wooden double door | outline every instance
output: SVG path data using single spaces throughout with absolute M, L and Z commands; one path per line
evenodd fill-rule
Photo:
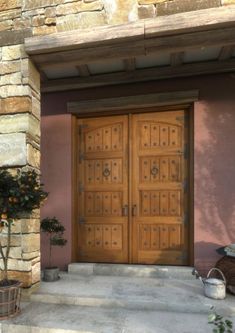
M 87 262 L 133 263 L 188 265 L 188 230 L 187 226 L 188 206 L 187 193 L 185 189 L 188 178 L 187 161 L 185 148 L 187 144 L 187 134 L 185 120 L 185 110 L 181 111 L 157 112 L 105 117 L 82 119 L 78 119 L 79 136 L 78 140 L 79 154 L 77 169 L 79 193 L 77 197 L 78 215 L 78 261 Z

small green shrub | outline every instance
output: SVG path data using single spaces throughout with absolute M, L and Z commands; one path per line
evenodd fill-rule
M 213 307 L 212 306 L 212 311 L 213 311 L 208 317 L 208 323 L 214 325 L 214 327 L 212 331 L 214 333 L 233 333 L 233 324 L 231 320 L 227 319 L 226 319 L 221 315 L 217 314 Z
M 11 228 L 14 222 L 18 223 L 23 214 L 30 214 L 34 209 L 39 208 L 41 204 L 47 197 L 48 193 L 43 190 L 43 184 L 40 183 L 39 175 L 33 170 L 18 169 L 16 172 L 10 172 L 6 170 L 0 170 L 0 256 L 3 263 L 3 279 L 0 283 L 1 286 L 9 285 L 11 283 L 8 279 L 8 262 L 11 245 Z M 4 244 L 5 230 L 7 231 L 7 241 L 6 245 Z
M 64 226 L 61 223 L 56 217 L 51 218 L 47 217 L 48 218 L 44 218 L 41 222 L 41 230 L 49 235 L 49 249 L 50 247 L 49 256 L 49 267 L 51 267 L 52 249 L 53 246 L 65 246 L 67 242 L 67 240 L 63 238 L 63 234 L 65 230 Z

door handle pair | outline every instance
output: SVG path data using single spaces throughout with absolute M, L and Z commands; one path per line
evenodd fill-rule
M 122 216 L 128 216 L 129 210 L 129 209 L 128 205 L 124 205 L 122 209 Z M 136 216 L 137 214 L 137 205 L 133 205 L 132 208 L 132 216 Z

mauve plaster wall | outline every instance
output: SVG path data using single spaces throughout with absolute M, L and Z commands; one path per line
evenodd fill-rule
M 235 77 L 227 73 L 222 75 L 198 77 L 128 85 L 124 87 L 114 86 L 104 88 L 86 89 L 78 92 L 74 91 L 46 94 L 42 96 L 42 170 L 46 186 L 51 194 L 46 205 L 43 209 L 43 215 L 51 214 L 58 216 L 66 225 L 69 242 L 66 248 L 57 250 L 56 261 L 62 267 L 71 261 L 71 149 L 70 124 L 71 120 L 69 115 L 65 116 L 67 102 L 70 101 L 137 94 L 194 89 L 199 89 L 200 99 L 194 106 L 194 208 L 194 252 L 195 264 L 202 272 L 206 272 L 208 268 L 212 266 L 219 257 L 214 250 L 218 247 L 235 241 L 235 151 L 234 147 L 235 141 Z M 44 265 L 46 256 L 44 242 L 42 248 L 42 262 Z
M 203 101 L 196 103 L 195 108 L 195 171 L 194 175 L 195 189 L 195 210 L 194 214 L 195 218 L 195 265 L 205 272 L 209 267 L 213 266 L 218 257 L 220 256 L 216 255 L 215 249 L 221 246 L 231 243 L 235 243 L 235 178 L 234 174 L 235 170 L 235 102 L 233 96 L 227 100 Z
M 52 264 L 56 265 L 65 270 L 71 261 L 71 177 L 71 116 L 67 115 L 52 115 L 48 116 L 43 116 L 41 120 L 41 130 L 42 132 L 41 147 L 42 154 L 41 159 L 42 180 L 45 185 L 45 189 L 49 192 L 49 196 L 45 204 L 42 208 L 41 213 L 42 218 L 45 217 L 57 217 L 66 228 L 65 237 L 68 241 L 65 247 L 54 247 L 52 251 Z M 42 264 L 42 268 L 48 265 L 49 245 L 47 236 L 43 233 L 41 238 Z

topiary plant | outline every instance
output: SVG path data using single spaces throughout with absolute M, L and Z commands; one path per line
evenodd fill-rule
M 51 264 L 52 252 L 52 247 L 55 246 L 59 246 L 63 247 L 67 242 L 67 240 L 63 238 L 63 234 L 65 230 L 64 226 L 61 223 L 56 217 L 51 218 L 47 217 L 48 218 L 44 218 L 41 222 L 41 230 L 49 235 L 49 268 L 52 268 Z
M 13 284 L 8 278 L 8 262 L 11 245 L 11 229 L 13 222 L 18 223 L 18 220 L 23 213 L 32 213 L 33 210 L 40 207 L 41 202 L 47 197 L 48 193 L 43 190 L 43 184 L 40 183 L 38 174 L 33 170 L 27 170 L 19 169 L 11 173 L 6 170 L 0 170 L 0 232 L 2 235 L 0 238 L 0 254 L 3 261 L 3 278 L 0 282 L 0 286 L 5 286 Z M 7 237 L 6 246 L 3 242 L 4 235 L 2 231 L 7 229 Z

